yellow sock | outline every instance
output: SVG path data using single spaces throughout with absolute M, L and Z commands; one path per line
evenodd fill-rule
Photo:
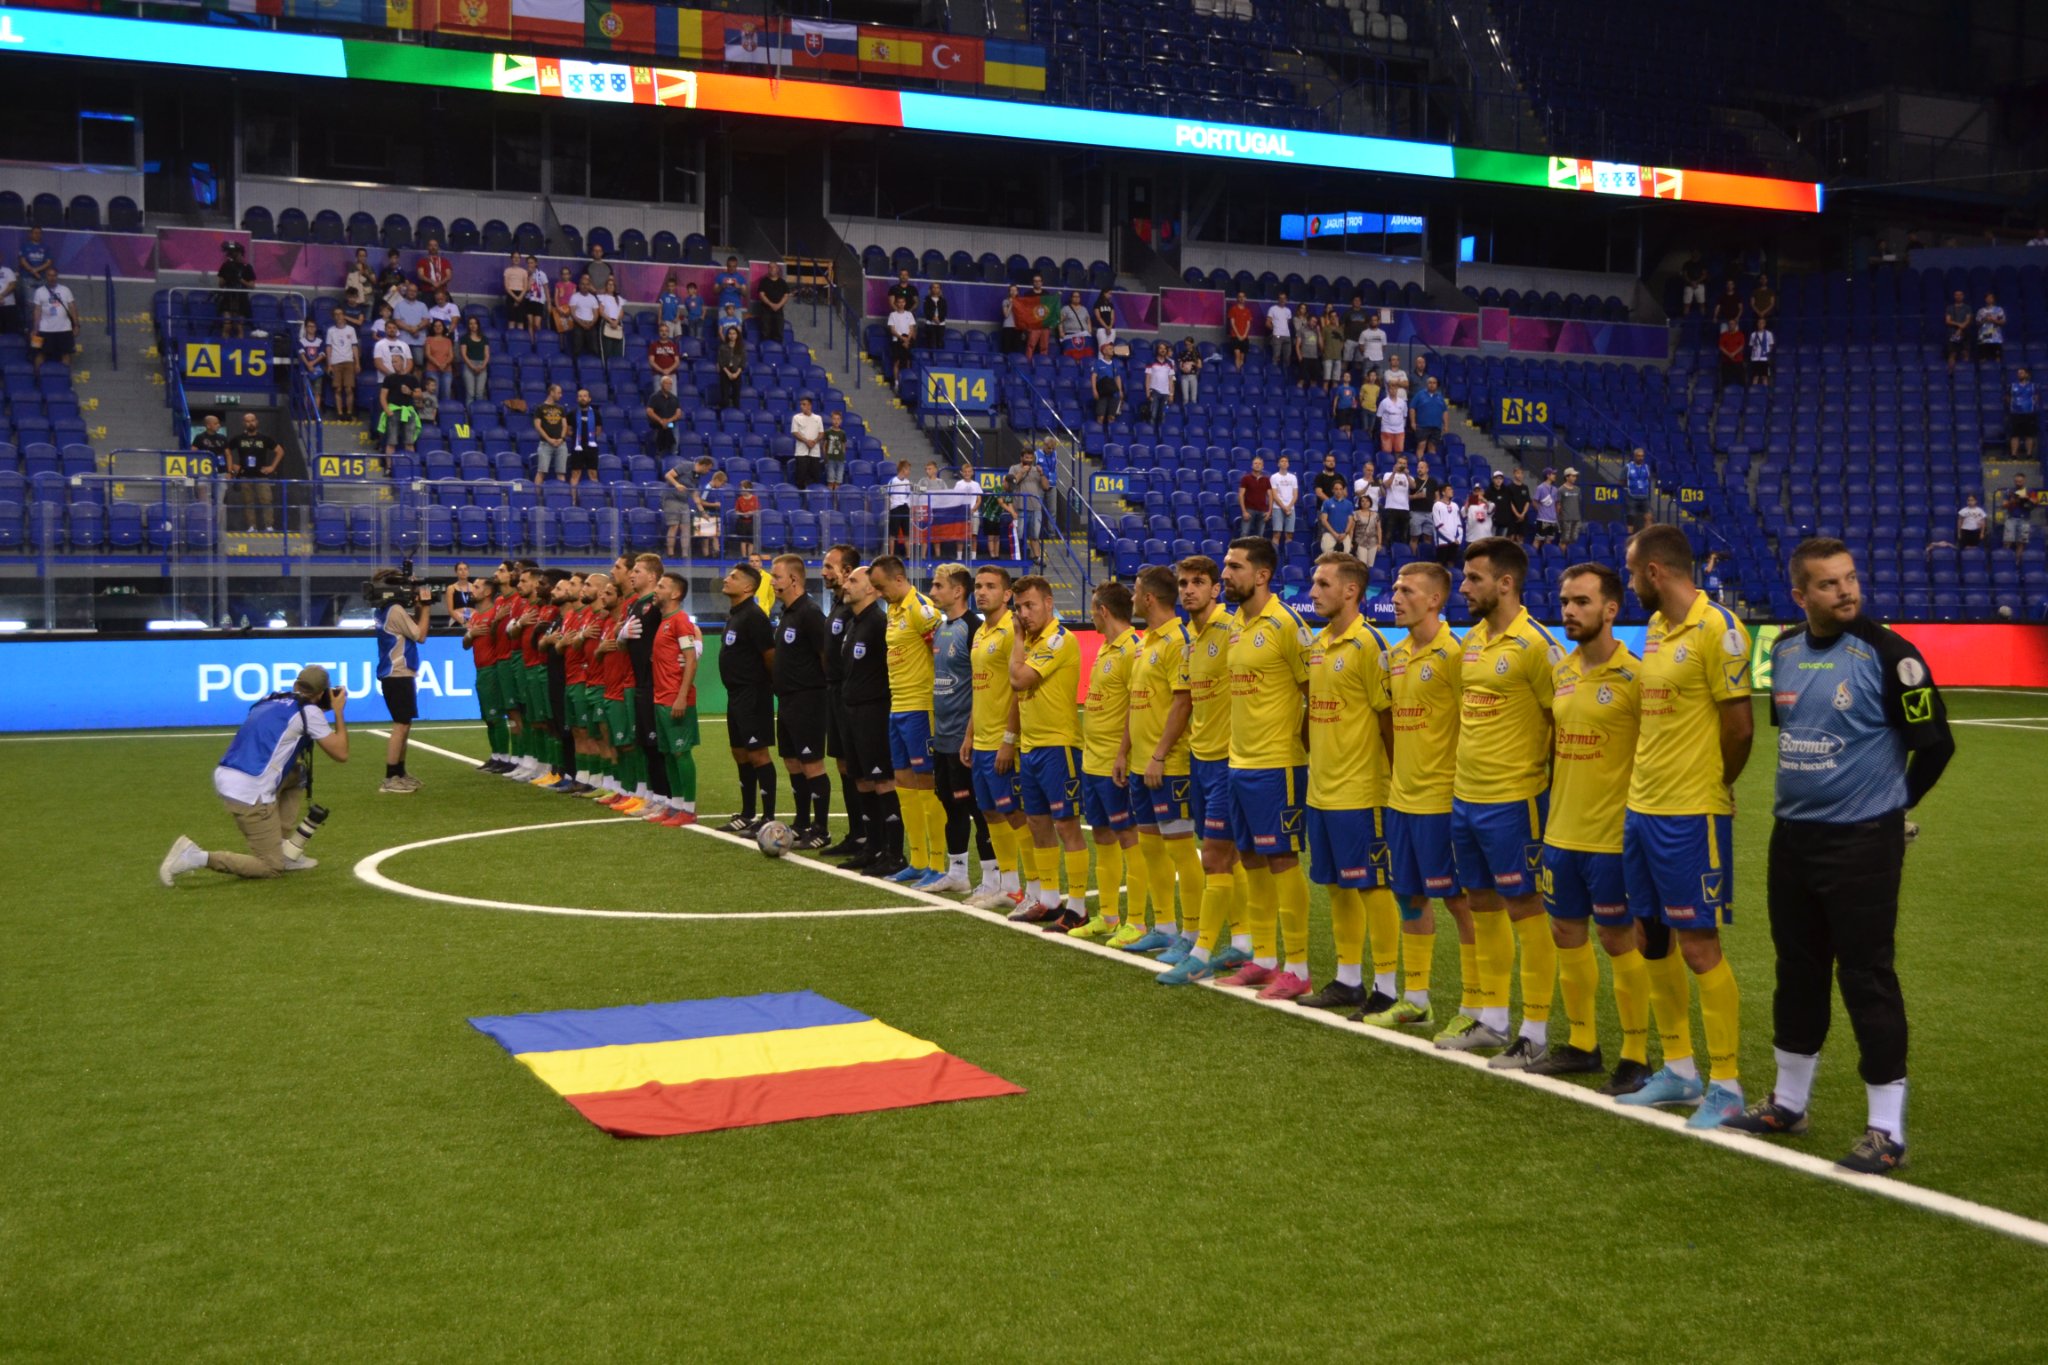
M 927 794 L 923 790 L 900 786 L 898 792 L 906 845 L 907 862 L 914 868 L 928 868 L 927 825 L 925 820 L 923 799 Z
M 1739 1044 L 1739 990 L 1730 966 L 1725 957 L 1711 969 L 1697 977 L 1709 1058 L 1708 1075 L 1713 1082 L 1733 1086 L 1739 1082 L 1738 1048 Z
M 1240 860 L 1232 868 L 1233 894 L 1230 909 L 1230 924 L 1233 940 L 1241 935 L 1249 946 L 1251 938 L 1249 906 L 1251 896 L 1248 870 Z
M 989 820 L 988 827 L 994 862 L 998 871 L 1006 875 L 1018 871 L 1016 830 L 998 816 Z
M 1514 934 L 1504 910 L 1484 911 L 1474 910 L 1475 933 L 1482 1008 L 1505 1010 L 1509 1007 L 1511 983 L 1515 967 Z
M 1412 932 L 1403 934 L 1404 966 L 1404 990 L 1409 993 L 1428 993 L 1431 988 L 1433 972 L 1433 955 L 1436 936 L 1434 930 L 1426 932 Z
M 1086 895 L 1089 883 L 1090 861 L 1088 852 L 1085 846 L 1081 849 L 1068 851 L 1064 853 L 1064 865 L 1066 881 L 1066 892 L 1070 902 L 1070 908 L 1082 914 L 1086 915 Z
M 1647 1042 L 1651 989 L 1648 965 L 1638 950 L 1632 949 L 1626 953 L 1612 958 L 1613 988 L 1622 1036 L 1621 1058 L 1647 1065 Z
M 1109 923 L 1121 923 L 1120 899 L 1121 890 L 1126 876 L 1124 850 L 1113 838 L 1111 842 L 1096 844 L 1095 867 L 1097 898 L 1097 913 Z M 1141 917 L 1141 900 L 1133 889 L 1134 919 Z M 1081 908 L 1085 914 L 1085 903 Z
M 1460 940 L 1459 955 L 1461 978 L 1461 998 L 1460 1011 L 1467 1017 L 1476 1019 L 1483 1004 L 1483 993 L 1480 982 L 1478 950 L 1476 943 L 1466 944 Z
M 1279 873 L 1270 873 L 1277 892 L 1277 911 L 1286 955 L 1285 960 L 1290 970 L 1300 968 L 1297 974 L 1307 979 L 1309 956 L 1309 892 L 1305 869 L 1298 861 L 1293 867 Z
M 1570 1046 L 1590 1053 L 1598 1044 L 1595 1004 L 1599 981 L 1599 966 L 1592 943 L 1587 942 L 1571 947 L 1558 947 L 1556 951 L 1559 967 L 1560 988 L 1570 1029 Z
M 1018 853 L 1021 881 L 1026 889 L 1033 883 L 1043 884 L 1040 873 L 1039 851 L 1030 833 L 1028 830 L 1020 832 L 1018 840 Z
M 1663 1062 L 1668 1065 L 1675 1059 L 1690 1063 L 1694 1060 L 1690 1022 L 1690 974 L 1675 944 L 1662 959 L 1646 959 L 1653 1018 L 1661 1040 Z
M 1204 922 L 1204 908 L 1206 876 L 1201 865 L 1199 849 L 1195 839 L 1162 840 L 1174 871 L 1173 882 L 1161 882 L 1155 877 L 1155 886 L 1178 884 L 1180 902 L 1179 923 L 1184 936 L 1197 934 Z M 1165 912 L 1171 913 L 1173 906 L 1172 894 L 1157 897 Z
M 1278 959 L 1278 921 L 1277 888 L 1269 867 L 1243 869 L 1246 880 L 1245 918 L 1251 939 L 1254 960 L 1263 966 L 1276 966 Z
M 1336 959 L 1339 966 L 1360 966 L 1363 962 L 1367 930 L 1365 892 L 1334 885 L 1330 891 L 1331 915 L 1336 948 Z
M 1235 891 L 1234 879 L 1231 873 L 1205 873 L 1200 911 L 1197 951 L 1205 959 L 1213 956 L 1228 918 Z
M 1550 1016 L 1557 975 L 1557 948 L 1552 937 L 1548 916 L 1540 913 L 1514 922 L 1514 931 L 1521 948 L 1520 982 L 1522 987 L 1523 1019 L 1529 1022 L 1547 1022 Z M 1594 968 L 1597 979 L 1597 961 Z
M 1126 890 L 1126 921 L 1141 926 L 1146 922 L 1146 905 L 1150 892 L 1150 872 L 1140 849 L 1136 845 L 1119 849 L 1123 859 Z
M 1400 961 L 1400 924 L 1399 907 L 1392 892 L 1385 888 L 1375 888 L 1362 893 L 1369 934 L 1375 976 L 1391 976 L 1397 972 Z
M 1176 910 L 1175 895 L 1178 874 L 1166 840 L 1162 837 L 1140 834 L 1138 851 L 1145 866 L 1151 924 L 1160 931 L 1171 934 L 1178 932 L 1181 920 Z
M 925 791 L 924 796 L 928 868 L 943 873 L 948 869 L 950 860 L 946 827 L 947 822 L 945 808 L 935 791 Z

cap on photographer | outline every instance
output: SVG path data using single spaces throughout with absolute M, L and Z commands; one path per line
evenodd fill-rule
M 365 586 L 365 595 L 376 613 L 377 660 L 374 672 L 392 721 L 387 747 L 386 774 L 378 790 L 383 793 L 406 794 L 419 790 L 420 782 L 406 773 L 406 754 L 410 728 L 418 713 L 416 683 L 419 664 L 419 643 L 427 637 L 433 593 L 430 587 L 413 579 L 410 559 L 395 570 L 379 570 Z
M 300 827 L 300 813 L 311 791 L 311 750 L 316 746 L 338 763 L 348 759 L 344 689 L 331 687 L 327 670 L 316 664 L 303 667 L 290 691 L 270 694 L 254 703 L 213 773 L 213 787 L 247 843 L 248 854 L 203 850 L 181 834 L 160 865 L 160 881 L 169 887 L 179 873 L 205 868 L 245 878 L 273 878 L 286 871 L 310 869 L 316 862 L 295 851 L 312 830 Z M 312 826 L 325 818 L 324 810 L 313 806 L 308 814 Z M 322 712 L 333 711 L 332 726 Z

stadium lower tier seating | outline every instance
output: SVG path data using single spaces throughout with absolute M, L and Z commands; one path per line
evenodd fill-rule
M 711 243 L 703 234 L 694 232 L 682 237 L 663 229 L 649 235 L 634 227 L 617 232 L 598 225 L 585 231 L 564 223 L 552 243 L 541 225 L 525 221 L 514 227 L 496 218 L 480 224 L 469 218 L 422 215 L 416 222 L 397 212 L 380 218 L 364 210 L 344 216 L 332 209 L 321 210 L 310 216 L 296 206 L 276 210 L 257 204 L 244 211 L 240 226 L 254 238 L 406 250 L 423 249 L 433 240 L 450 252 L 482 251 L 500 255 L 516 250 L 526 253 L 585 255 L 591 246 L 602 246 L 614 259 L 701 265 L 712 263 Z

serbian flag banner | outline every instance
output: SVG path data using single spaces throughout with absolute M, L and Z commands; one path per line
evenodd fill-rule
M 749 20 L 736 23 L 728 22 L 725 27 L 724 61 L 736 64 L 766 64 L 780 66 L 789 63 L 789 54 L 775 20 L 765 24 Z
M 585 0 L 511 0 L 513 32 L 521 37 L 577 45 L 583 40 L 585 27 Z
M 788 63 L 794 69 L 820 69 L 852 72 L 859 69 L 858 27 L 850 23 L 835 23 L 793 18 L 788 21 Z
M 618 1137 L 667 1136 L 1025 1093 L 1019 1088 L 923 1041 L 809 991 L 469 1019 L 471 1025 L 490 1037 L 596 1126 Z

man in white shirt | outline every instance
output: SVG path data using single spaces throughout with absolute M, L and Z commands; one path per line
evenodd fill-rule
M 18 274 L 10 267 L 0 263 L 0 331 L 12 331 L 18 323 L 22 298 L 17 290 Z
M 572 325 L 569 334 L 571 355 L 600 356 L 598 325 L 600 314 L 600 303 L 587 274 L 579 278 L 575 291 L 571 294 L 569 308 Z
M 440 320 L 448 330 L 448 334 L 459 343 L 462 331 L 460 306 L 452 301 L 445 289 L 437 289 L 428 310 L 429 321 Z
M 1299 497 L 1299 478 L 1291 469 L 1291 458 L 1283 453 L 1278 458 L 1276 470 L 1270 477 L 1270 531 L 1276 547 L 1285 547 L 1290 543 L 1297 529 L 1297 508 Z
M 1404 388 L 1390 383 L 1378 405 L 1377 412 L 1380 428 L 1380 447 L 1382 452 L 1398 454 L 1404 450 L 1408 407 Z
M 1168 347 L 1163 342 L 1156 346 L 1153 360 L 1145 367 L 1145 386 L 1148 420 L 1156 429 L 1162 421 L 1173 394 L 1176 372 Z
M 328 358 L 328 373 L 332 391 L 334 409 L 338 417 L 353 417 L 355 410 L 355 385 L 359 364 L 359 341 L 354 328 L 337 320 L 327 328 L 325 336 Z
M 1400 391 L 1404 397 L 1410 385 L 1410 376 L 1403 367 L 1398 352 L 1389 357 L 1383 376 L 1383 388 L 1385 392 Z
M 890 378 L 892 386 L 900 381 L 903 368 L 912 362 L 912 345 L 918 326 L 916 316 L 908 308 L 900 307 L 888 314 L 886 325 L 890 337 L 891 369 Z
M 971 468 L 963 466 L 957 471 L 958 476 L 951 490 L 950 499 L 953 519 L 962 528 L 956 551 L 965 558 L 971 548 L 981 492 L 980 485 Z
M 394 330 L 376 342 L 373 348 L 373 363 L 381 380 L 393 373 L 401 357 L 409 365 L 412 358 L 411 348 Z
M 822 441 L 824 425 L 822 417 L 814 412 L 812 399 L 806 396 L 799 399 L 799 410 L 791 419 L 790 430 L 794 443 L 790 482 L 800 491 L 817 481 L 821 469 Z
M 1378 367 L 1384 362 L 1387 337 L 1376 316 L 1360 336 L 1359 345 L 1365 364 L 1369 367 Z
M 910 476 L 911 468 L 909 461 L 898 461 L 894 475 L 885 485 L 888 537 L 893 552 L 900 556 L 908 553 L 911 519 L 911 505 L 916 489 Z
M 46 268 L 45 283 L 36 288 L 33 295 L 34 312 L 36 317 L 36 333 L 33 339 L 35 368 L 39 372 L 45 360 L 58 359 L 68 368 L 75 350 L 78 316 L 73 293 L 58 280 L 55 264 Z
M 1294 346 L 1293 327 L 1293 313 L 1287 292 L 1283 289 L 1278 293 L 1275 303 L 1268 307 L 1266 317 L 1270 333 L 1271 355 L 1274 366 L 1286 375 L 1292 376 L 1298 359 Z
M 1410 527 L 1410 496 L 1413 485 L 1405 457 L 1398 457 L 1393 468 L 1381 481 L 1381 501 L 1384 542 L 1389 545 L 1402 544 L 1411 540 Z
M 1437 549 L 1436 560 L 1448 568 L 1459 564 L 1464 528 L 1462 511 L 1457 503 L 1452 488 L 1447 484 L 1440 488 L 1437 500 L 1432 504 L 1431 513 Z
M 1771 386 L 1772 355 L 1775 343 L 1774 335 L 1766 324 L 1760 324 L 1749 336 L 1747 342 L 1749 383 L 1753 386 Z

